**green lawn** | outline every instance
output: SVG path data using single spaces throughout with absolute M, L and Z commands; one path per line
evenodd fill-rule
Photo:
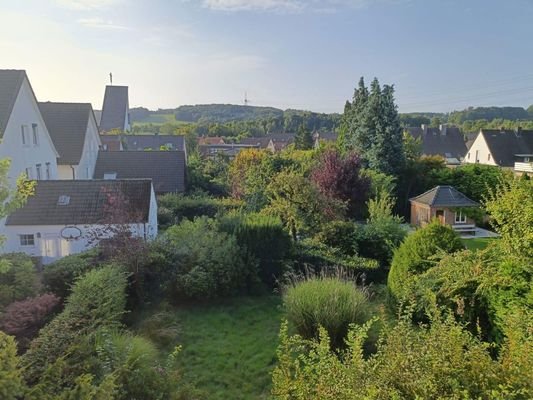
M 171 309 L 179 332 L 175 344 L 162 348 L 162 356 L 166 355 L 174 345 L 181 344 L 183 348 L 179 358 L 180 371 L 184 382 L 189 383 L 204 392 L 207 399 L 265 399 L 269 397 L 271 381 L 271 372 L 275 364 L 275 352 L 278 342 L 278 336 L 282 314 L 280 306 L 282 300 L 277 296 L 265 296 L 261 297 L 246 297 L 223 301 L 216 305 L 181 306 Z M 145 317 L 152 315 L 159 310 L 146 310 Z
M 466 249 L 475 250 L 481 250 L 486 248 L 490 242 L 492 240 L 496 240 L 492 238 L 474 238 L 472 239 L 462 239 L 463 244 L 468 248 Z

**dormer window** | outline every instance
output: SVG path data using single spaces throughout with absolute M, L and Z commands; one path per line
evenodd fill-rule
M 117 173 L 115 172 L 107 172 L 109 173 L 104 173 L 104 180 L 115 180 L 117 176 Z
M 33 144 L 34 146 L 38 146 L 39 142 L 38 131 L 38 125 L 34 123 L 33 125 L 32 123 L 32 132 Z
M 69 205 L 70 201 L 70 196 L 64 195 L 60 195 L 62 196 L 59 196 L 57 204 L 59 206 L 64 206 Z

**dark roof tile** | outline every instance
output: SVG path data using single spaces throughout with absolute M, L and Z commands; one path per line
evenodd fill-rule
M 21 86 L 26 74 L 24 70 L 0 70 L 0 138 L 2 137 L 7 125 L 10 116 Z
M 128 117 L 129 108 L 128 93 L 128 86 L 112 86 L 108 85 L 106 87 L 100 122 L 99 126 L 101 131 L 107 132 L 116 129 L 124 130 L 124 124 Z
M 412 202 L 420 203 L 435 207 L 465 207 L 478 206 L 479 204 L 466 196 L 451 186 L 438 186 L 409 200 Z

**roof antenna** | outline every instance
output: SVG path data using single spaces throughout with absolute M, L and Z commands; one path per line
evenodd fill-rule
M 244 101 L 244 106 L 248 106 L 250 102 L 250 101 L 247 96 L 247 92 L 245 92 Z
M 111 72 L 109 74 L 110 81 L 110 85 L 113 85 L 113 76 Z

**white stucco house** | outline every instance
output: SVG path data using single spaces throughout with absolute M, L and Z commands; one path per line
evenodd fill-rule
M 95 116 L 91 104 L 87 103 L 72 103 L 40 102 L 39 106 L 48 131 L 59 154 L 58 163 L 58 179 L 92 179 L 99 150 L 102 145 Z
M 512 130 L 498 129 L 500 130 L 488 129 L 482 129 L 478 134 L 464 157 L 463 162 L 469 164 L 475 163 L 496 166 L 511 169 L 517 174 L 533 174 L 533 131 L 520 129 Z
M 57 158 L 59 155 L 50 136 L 40 110 L 34 93 L 25 71 L 21 70 L 0 70 L 0 159 L 11 159 L 11 165 L 8 175 L 10 184 L 14 185 L 17 179 L 21 174 L 26 173 L 30 179 L 41 180 L 58 178 Z
M 42 263 L 46 264 L 64 256 L 82 252 L 96 245 L 98 241 L 93 240 L 96 234 L 101 240 L 112 236 L 113 228 L 119 225 L 130 231 L 133 236 L 152 241 L 157 235 L 157 203 L 151 179 L 129 179 L 127 180 L 63 180 L 37 181 L 35 189 L 35 194 L 29 198 L 25 205 L 10 215 L 6 221 L 6 240 L 3 252 L 22 252 L 41 259 Z

